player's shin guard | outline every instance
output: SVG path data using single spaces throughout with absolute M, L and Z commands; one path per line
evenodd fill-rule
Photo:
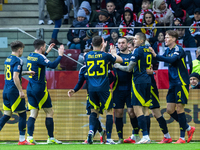
M 186 118 L 185 113 L 180 113 L 182 114 L 178 114 L 178 119 L 180 127 L 180 137 L 183 138 L 185 137 L 186 123 Z
M 113 116 L 111 115 L 107 115 L 106 118 L 106 129 L 107 139 L 111 139 L 111 136 L 113 124 Z
M 119 139 L 123 139 L 123 118 L 116 118 L 115 122 L 116 126 L 116 128 L 118 135 Z
M 22 112 L 24 113 L 19 113 L 19 121 L 18 126 L 20 134 L 21 135 L 25 135 L 26 129 L 26 116 L 27 118 L 26 112 Z M 25 139 L 24 138 L 24 140 L 25 140 Z
M 130 121 L 133 128 L 132 134 L 138 134 L 138 133 L 140 129 L 138 125 L 138 122 L 137 117 L 133 117 L 135 118 L 130 118 Z
M 0 132 L 1 130 L 4 126 L 7 121 L 12 117 L 9 116 L 4 114 L 3 117 L 0 118 Z
M 164 133 L 162 134 L 167 134 L 168 132 L 167 124 L 166 121 L 162 115 L 161 117 L 157 118 L 157 120 L 161 129 L 161 131 Z
M 29 118 L 27 123 L 28 129 L 28 134 L 29 136 L 33 136 L 34 129 L 35 119 L 36 118 L 30 117 Z
M 53 118 L 46 118 L 45 124 L 48 132 L 48 135 L 50 138 L 55 136 L 53 134 L 54 130 L 54 125 Z
M 147 127 L 146 118 L 145 119 L 144 115 L 142 115 L 137 118 L 138 120 L 138 124 L 143 133 L 143 136 L 148 135 Z
M 150 124 L 151 124 L 150 120 L 150 116 L 145 116 L 147 124 L 147 128 L 148 136 L 150 133 Z
M 95 118 L 97 118 L 97 114 L 93 112 L 90 114 L 89 123 L 89 130 L 92 130 L 94 132 L 96 124 L 97 119 Z

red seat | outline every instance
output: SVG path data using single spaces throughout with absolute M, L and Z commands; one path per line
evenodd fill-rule
M 64 70 L 76 70 L 77 64 L 76 62 L 70 59 L 65 56 L 63 56 L 60 62 L 60 67 Z M 64 54 L 76 60 L 77 62 L 80 52 L 81 54 L 81 50 L 79 49 L 65 49 L 64 52 Z

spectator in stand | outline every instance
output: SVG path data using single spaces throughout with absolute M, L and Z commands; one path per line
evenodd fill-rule
M 93 22 L 97 22 L 98 20 L 98 14 L 95 10 L 91 10 L 91 6 L 89 2 L 87 1 L 83 1 L 80 6 L 80 9 L 83 9 L 85 11 L 87 20 L 88 20 L 91 25 Z
M 197 46 L 200 46 L 200 28 L 194 28 L 197 26 L 199 27 L 200 25 L 200 8 L 196 8 L 194 12 L 194 18 L 192 18 L 192 22 L 193 22 L 191 26 L 190 25 L 190 30 L 191 34 L 195 39 L 195 43 L 196 41 Z
M 73 7 L 74 13 L 74 18 L 77 18 L 77 13 L 79 9 L 79 0 L 72 0 Z M 71 0 L 64 0 L 66 5 L 67 5 L 68 11 L 68 16 L 69 14 L 71 9 L 72 9 L 71 5 L 70 1 L 71 3 Z
M 67 37 L 69 42 L 68 45 L 69 49 L 80 49 L 81 51 L 82 54 L 85 47 L 86 42 L 83 40 L 86 36 L 86 30 L 80 29 L 70 29 L 68 32 Z M 88 24 L 88 21 L 86 17 L 85 11 L 82 9 L 80 9 L 77 14 L 77 19 L 74 19 L 73 23 L 72 24 L 71 28 L 77 28 L 90 26 Z
M 119 25 L 121 22 L 120 14 L 116 11 L 114 2 L 109 2 L 106 4 L 106 8 L 109 14 L 109 16 L 111 20 L 111 22 L 112 22 L 116 25 L 114 26 L 119 26 Z
M 132 36 L 136 34 L 137 31 L 138 33 L 138 29 L 134 29 L 133 27 L 140 26 L 139 25 L 139 24 L 133 20 L 133 14 L 131 10 L 127 9 L 128 10 L 125 10 L 123 15 L 123 19 L 120 25 L 119 26 L 119 32 L 120 36 L 125 36 L 129 35 Z M 125 27 L 131 27 L 133 28 L 123 28 Z
M 62 23 L 63 14 L 63 10 L 64 2 L 63 0 L 46 0 L 47 8 L 47 10 L 49 13 L 51 20 L 54 20 L 55 26 L 54 28 L 60 28 Z M 54 43 L 57 45 L 61 45 L 63 43 L 60 43 L 57 39 L 57 35 L 59 31 L 59 29 L 54 29 L 52 35 L 51 42 L 50 40 L 49 44 Z M 57 48 L 56 46 L 55 48 Z
M 186 10 L 186 11 L 190 16 L 193 15 L 194 11 L 194 10 L 196 7 L 194 3 L 194 0 L 168 0 L 168 3 L 172 4 L 170 6 L 172 10 L 172 11 L 176 11 L 177 8 L 182 8 L 180 9 Z M 198 1 L 200 0 L 196 0 Z
M 115 0 L 114 3 L 115 3 L 116 9 L 118 12 L 118 14 L 119 12 L 121 16 L 122 15 L 124 11 L 124 8 L 127 3 L 129 3 L 133 4 L 133 0 Z M 132 9 L 132 11 L 133 11 L 133 10 Z
M 118 44 L 118 39 L 120 36 L 119 37 L 119 33 L 118 29 L 112 29 L 110 32 L 111 39 L 109 40 L 106 48 L 106 52 L 108 52 L 110 47 L 110 45 L 114 45 L 116 47 L 117 53 L 119 51 Z
M 170 24 L 170 27 L 173 23 L 173 21 L 174 17 L 173 14 L 171 10 L 166 7 L 168 6 L 167 3 L 164 1 L 166 0 L 154 0 L 153 3 L 152 10 L 153 8 L 153 13 L 157 22 L 163 26 L 169 26 Z
M 164 40 L 165 35 L 164 32 L 159 32 L 158 37 L 157 36 L 158 40 L 154 43 L 152 48 L 153 48 L 156 54 L 158 54 L 160 50 L 160 48 L 163 48 L 164 50 L 165 44 L 165 38 Z M 159 62 L 154 58 L 152 58 L 153 70 L 157 70 L 158 68 Z
M 200 62 L 200 47 L 198 47 L 196 51 L 196 59 L 192 61 L 192 63 L 190 65 L 190 74 L 195 72 L 199 74 L 200 74 L 200 64 L 199 66 Z
M 128 9 L 132 11 L 133 15 L 133 20 L 136 21 L 137 21 L 137 17 L 136 13 L 133 12 L 134 8 L 133 9 L 133 4 L 131 3 L 127 3 L 124 7 L 124 11 Z M 123 13 L 121 16 L 121 20 L 123 20 Z
M 190 47 L 196 47 L 195 39 L 193 38 L 190 32 L 186 27 L 186 29 L 184 28 L 180 28 L 176 27 L 178 28 L 173 29 L 177 31 L 178 35 L 178 41 L 177 39 L 176 43 L 184 48 L 187 47 L 185 48 Z M 183 26 L 182 21 L 179 17 L 180 23 L 180 24 L 175 25 L 174 23 L 174 26 Z
M 195 73 L 190 74 L 190 89 L 200 89 L 199 76 L 199 74 L 194 72 Z
M 188 14 L 187 12 L 186 14 L 186 11 L 180 8 L 177 8 L 174 13 L 174 18 L 178 18 L 182 19 L 182 20 L 184 24 L 184 25 L 189 26 L 192 24 L 192 21 Z
M 151 5 L 151 4 L 150 0 L 144 0 L 142 1 L 142 5 L 141 8 L 142 6 L 141 12 L 138 13 L 138 21 L 139 23 L 143 23 L 143 21 L 144 13 L 148 11 L 152 12 L 152 9 L 150 9 Z
M 37 24 L 42 25 L 44 25 L 45 15 L 44 16 L 45 8 L 45 0 L 38 0 L 39 12 L 39 23 Z M 46 15 L 48 21 L 47 24 L 49 25 L 53 25 L 54 23 L 51 19 L 50 21 L 50 17 L 48 12 L 47 10 Z
M 144 19 L 143 27 L 150 27 L 148 28 L 141 28 L 141 30 L 146 36 L 146 40 L 152 45 L 157 41 L 158 33 L 163 29 L 156 28 L 156 26 L 160 26 L 157 21 L 156 21 L 154 16 L 152 12 L 148 11 L 146 13 L 145 11 L 143 18 L 144 16 L 143 21 Z

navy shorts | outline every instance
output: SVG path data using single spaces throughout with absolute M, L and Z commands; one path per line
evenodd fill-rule
M 29 110 L 34 109 L 49 108 L 53 107 L 52 106 L 50 95 L 48 91 L 47 90 L 46 88 L 45 91 L 41 92 L 42 91 L 37 91 L 31 90 L 33 91 L 27 91 L 28 103 L 28 108 Z
M 116 89 L 113 93 L 113 105 L 114 109 L 123 109 L 125 104 L 126 104 L 127 108 L 132 108 L 133 106 L 131 104 L 131 91 L 123 91 L 119 90 L 121 91 L 117 90 L 116 92 Z
M 149 107 L 151 104 L 150 96 L 150 92 L 151 84 L 150 83 L 136 84 L 135 85 L 132 81 L 132 95 L 131 104 L 134 106 L 142 106 Z
M 176 86 L 171 86 L 168 91 L 167 98 L 167 103 L 176 103 L 187 104 L 188 99 L 189 95 L 189 85 L 174 85 Z
M 3 110 L 11 110 L 13 112 L 21 111 L 26 110 L 25 104 L 25 100 L 24 98 L 22 99 L 20 98 L 19 93 L 3 93 Z
M 155 76 L 152 76 L 151 81 L 151 92 L 150 99 L 152 100 L 151 103 L 150 107 L 149 108 L 151 109 L 160 108 L 159 94 L 158 89 L 156 85 L 156 83 L 154 77 Z
M 112 93 L 109 91 L 101 91 L 103 92 L 99 91 L 97 92 L 91 91 L 89 91 L 89 101 L 91 105 L 91 109 L 93 109 L 93 108 L 100 111 L 102 114 L 103 110 L 108 110 L 112 108 L 113 108 Z

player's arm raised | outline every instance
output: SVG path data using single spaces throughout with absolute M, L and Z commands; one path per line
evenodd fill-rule
M 116 60 L 115 63 L 122 63 L 123 61 L 123 59 L 119 56 L 117 55 L 116 51 L 116 47 L 114 45 L 110 45 L 110 49 L 111 53 L 115 58 L 116 56 Z
M 25 95 L 22 89 L 22 88 L 19 77 L 19 72 L 14 72 L 13 75 L 13 79 L 16 86 L 19 92 L 20 98 L 25 98 Z
M 35 72 L 33 71 L 22 71 L 22 76 L 25 75 L 30 75 L 34 76 L 35 74 Z

